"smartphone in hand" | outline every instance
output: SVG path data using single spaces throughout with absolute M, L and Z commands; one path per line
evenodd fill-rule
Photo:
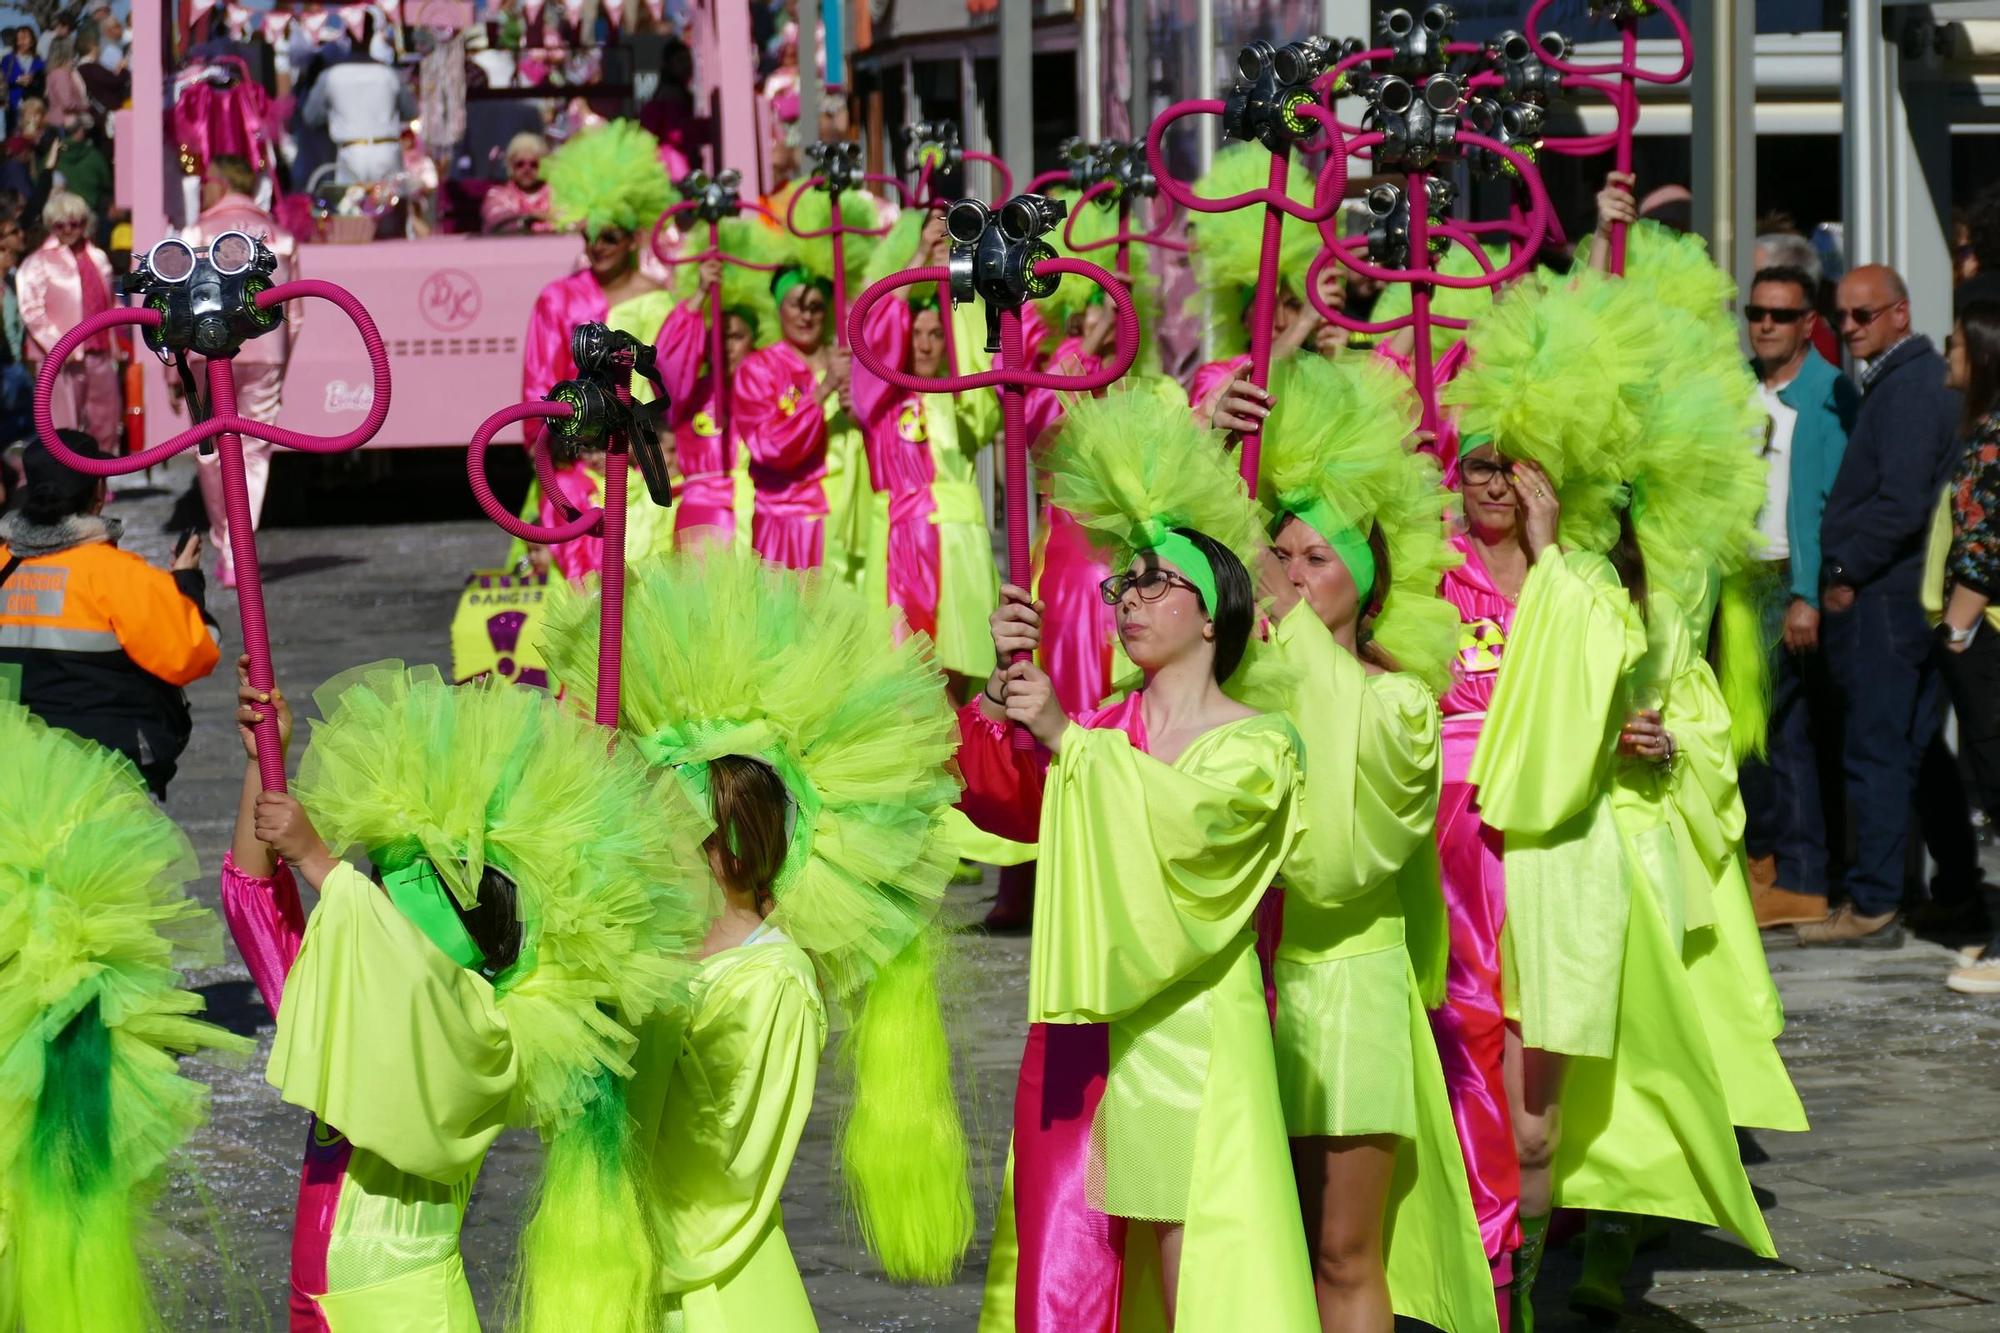
M 198 527 L 190 527 L 182 532 L 175 542 L 171 568 L 178 570 L 198 568 L 202 546 L 201 531 Z

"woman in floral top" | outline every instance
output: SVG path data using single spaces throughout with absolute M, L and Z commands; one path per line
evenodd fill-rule
M 1968 442 L 1946 493 L 1950 514 L 1950 544 L 1944 560 L 1945 598 L 1940 632 L 1944 673 L 1959 720 L 1961 748 L 1970 762 L 1981 802 L 1990 816 L 2000 817 L 2000 302 L 1976 301 L 1966 304 L 1947 343 L 1948 385 L 1964 394 L 1963 432 Z M 1947 981 L 1951 989 L 1969 993 L 2000 994 L 2000 937 L 1977 960 L 1954 969 Z

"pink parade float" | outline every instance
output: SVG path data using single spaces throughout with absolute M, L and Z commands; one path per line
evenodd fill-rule
M 740 199 L 741 174 L 731 168 L 712 176 L 698 170 L 690 173 L 676 185 L 684 200 L 667 211 L 655 224 L 650 243 L 656 258 L 670 267 L 713 261 L 751 271 L 773 272 L 781 265 L 757 262 L 724 249 L 721 244 L 720 224 L 750 210 L 774 227 L 783 225 L 776 215 L 762 205 Z M 708 291 L 708 354 L 714 388 L 716 429 L 724 440 L 730 439 L 733 401 L 733 377 L 720 369 L 727 365 L 725 321 L 722 286 L 718 283 Z M 667 239 L 669 230 L 688 217 L 707 226 L 707 249 L 691 253 L 676 252 Z
M 592 322 L 573 329 L 571 348 L 579 376 L 556 384 L 545 399 L 514 404 L 489 416 L 472 436 L 467 455 L 468 477 L 476 502 L 495 523 L 511 535 L 532 543 L 551 545 L 594 534 L 602 540 L 601 593 L 595 721 L 609 729 L 618 726 L 625 571 L 625 541 L 630 463 L 636 460 L 651 497 L 663 508 L 671 502 L 671 478 L 660 440 L 660 418 L 668 403 L 654 364 L 654 348 L 629 335 Z M 486 456 L 496 434 L 505 427 L 531 419 L 545 420 L 549 427 L 528 450 L 543 493 L 564 508 L 550 453 L 602 448 L 605 452 L 603 504 L 570 514 L 565 522 L 546 527 L 520 519 L 496 496 L 486 475 Z M 629 387 L 635 373 L 652 381 L 657 395 L 652 403 L 636 403 Z
M 1268 383 L 1278 292 L 1281 228 L 1286 215 L 1315 226 L 1333 217 L 1343 194 L 1346 170 L 1340 127 L 1315 94 L 1313 84 L 1325 71 L 1331 44 L 1325 38 L 1310 38 L 1279 48 L 1261 40 L 1247 45 L 1238 56 L 1238 78 L 1227 99 L 1186 100 L 1168 107 L 1153 121 L 1146 143 L 1147 162 L 1162 194 L 1192 212 L 1214 214 L 1260 206 L 1265 210 L 1259 269 L 1250 315 L 1251 382 L 1262 390 Z M 1263 144 L 1272 154 L 1268 186 L 1220 199 L 1204 198 L 1169 172 L 1163 146 L 1166 133 L 1178 120 L 1197 115 L 1220 116 L 1226 138 Z M 1303 206 L 1287 192 L 1291 153 L 1310 139 L 1316 126 L 1331 146 L 1311 206 Z M 1255 491 L 1262 435 L 1247 432 L 1241 437 L 1240 468 L 1245 481 Z
M 1129 289 L 1100 267 L 1083 261 L 1058 259 L 1043 237 L 1063 219 L 1065 205 L 1038 195 L 1024 193 L 994 210 L 978 200 L 959 200 L 946 211 L 947 228 L 952 244 L 949 266 L 905 270 L 864 290 L 848 316 L 848 335 L 857 359 L 884 382 L 913 393 L 957 393 L 997 386 L 1002 406 L 1009 581 L 1024 588 L 1032 580 L 1029 532 L 1029 474 L 1024 395 L 1029 388 L 1089 393 L 1109 386 L 1128 370 L 1138 354 L 1140 326 Z M 998 366 L 985 372 L 927 378 L 905 372 L 884 360 L 862 337 L 871 307 L 900 289 L 925 284 L 948 283 L 954 304 L 978 298 L 985 304 L 989 351 L 999 354 Z M 1095 374 L 1063 375 L 1029 369 L 1023 351 L 1020 310 L 1025 301 L 1047 295 L 1063 275 L 1076 275 L 1106 291 L 1115 310 L 1115 351 Z M 1030 749 L 1035 743 L 1025 728 L 1015 728 L 1015 746 Z
M 177 239 L 162 240 L 134 264 L 123 290 L 144 303 L 94 314 L 60 338 L 43 363 L 36 385 L 33 411 L 37 435 L 59 461 L 85 475 L 106 477 L 143 471 L 195 446 L 219 454 L 242 632 L 252 687 L 271 691 L 274 682 L 259 559 L 251 520 L 242 449 L 244 435 L 309 453 L 336 453 L 361 447 L 379 431 L 390 409 L 391 383 L 387 351 L 374 321 L 352 293 L 325 281 L 306 279 L 271 286 L 276 257 L 262 241 L 243 232 L 226 232 L 200 251 Z M 344 311 L 359 333 L 371 366 L 373 394 L 362 422 L 339 436 L 315 436 L 255 421 L 238 413 L 233 357 L 246 341 L 275 330 L 283 321 L 282 302 L 309 297 L 327 301 Z M 197 419 L 196 425 L 137 453 L 113 459 L 86 459 L 69 450 L 57 435 L 52 409 L 55 380 L 71 354 L 91 337 L 122 326 L 138 326 L 147 347 L 178 370 Z M 286 776 L 274 713 L 254 728 L 259 772 L 265 791 L 286 791 Z M 206 358 L 206 416 L 187 357 Z

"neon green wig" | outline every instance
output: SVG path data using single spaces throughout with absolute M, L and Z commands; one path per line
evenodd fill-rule
M 1150 549 L 1168 529 L 1185 528 L 1201 532 L 1229 549 L 1251 571 L 1267 544 L 1262 512 L 1246 492 L 1221 434 L 1196 424 L 1186 407 L 1140 382 L 1117 384 L 1102 397 L 1082 397 L 1071 403 L 1058 433 L 1042 459 L 1050 502 L 1074 516 L 1119 566 L 1141 550 Z
M 1458 612 L 1437 594 L 1442 574 L 1461 560 L 1447 538 L 1447 519 L 1454 497 L 1444 489 L 1437 461 L 1408 447 L 1422 414 L 1408 379 L 1379 359 L 1297 356 L 1273 363 L 1271 387 L 1276 403 L 1265 425 L 1261 486 L 1266 507 L 1280 519 L 1296 515 L 1330 541 L 1347 529 L 1365 540 L 1371 528 L 1379 531 L 1389 568 L 1387 585 L 1376 589 L 1382 609 L 1366 632 L 1397 664 L 1440 693 L 1447 688 L 1460 630 Z
M 845 280 L 850 297 L 860 294 L 873 251 L 881 238 L 858 233 L 880 226 L 877 200 L 871 194 L 851 189 L 840 196 L 842 221 L 850 231 L 841 237 Z M 813 277 L 830 283 L 834 273 L 832 236 L 809 237 L 793 234 L 790 238 L 793 260 Z M 822 231 L 832 226 L 831 196 L 823 189 L 812 188 L 801 197 L 790 221 L 802 232 Z M 774 210 L 781 219 L 786 215 L 783 207 Z
M 622 721 L 642 752 L 705 801 L 709 761 L 734 754 L 772 767 L 786 788 L 793 814 L 786 856 L 772 883 L 772 923 L 813 956 L 833 997 L 861 1004 L 842 1056 L 854 1079 L 854 1109 L 841 1136 L 844 1177 L 864 1235 L 893 1279 L 949 1281 L 972 1237 L 968 1152 L 958 1116 L 934 974 L 938 949 L 925 937 L 957 860 L 945 820 L 959 790 L 947 767 L 958 737 L 941 675 L 921 634 L 895 644 L 890 611 L 841 583 L 764 565 L 747 550 L 682 553 L 634 567 L 627 591 Z M 544 651 L 551 670 L 586 707 L 596 672 L 596 599 L 557 593 L 546 615 Z
M 9 1243 L 0 1253 L 0 1300 L 24 1333 L 159 1326 L 136 1248 L 144 1210 L 138 1199 L 172 1152 L 207 1118 L 208 1088 L 178 1072 L 175 1056 L 199 1052 L 244 1058 L 253 1044 L 197 1019 L 204 1001 L 185 987 L 186 970 L 221 960 L 215 917 L 185 893 L 197 867 L 186 837 L 153 802 L 130 762 L 66 732 L 49 728 L 17 704 L 0 707 L 0 943 L 0 1197 Z
M 1437 285 L 1433 287 L 1432 314 L 1471 321 L 1478 319 L 1492 308 L 1495 288 L 1490 287 L 1462 288 Z M 1408 283 L 1392 283 L 1384 290 L 1369 315 L 1370 322 L 1384 322 L 1410 314 L 1412 307 L 1412 286 Z M 1437 272 L 1456 277 L 1472 277 L 1485 273 L 1477 261 L 1463 246 L 1452 243 L 1436 266 Z M 1433 357 L 1441 357 L 1455 343 L 1465 336 L 1465 330 L 1434 325 L 1432 332 Z M 1486 253 L 1495 270 L 1507 263 L 1505 246 L 1487 246 Z
M 659 157 L 659 141 L 632 121 L 616 120 L 578 134 L 546 157 L 542 165 L 543 178 L 550 188 L 553 218 L 564 226 L 581 226 L 587 236 L 594 236 L 601 227 L 610 226 L 637 234 L 648 232 L 674 199 L 673 188 Z
M 1590 273 L 1562 278 L 1543 272 L 1507 291 L 1467 332 L 1470 362 L 1440 394 L 1441 402 L 1457 406 L 1461 440 L 1489 437 L 1506 457 L 1534 462 L 1548 473 L 1561 498 L 1563 540 L 1591 551 L 1608 551 L 1617 538 L 1619 512 L 1629 501 L 1624 472 L 1652 395 L 1651 369 L 1660 349 L 1655 330 L 1630 287 Z

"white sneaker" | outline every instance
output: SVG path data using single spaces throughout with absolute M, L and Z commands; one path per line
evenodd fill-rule
M 1950 971 L 1946 980 L 1947 987 L 1953 991 L 1966 994 L 1987 995 L 2000 994 L 2000 956 L 1983 956 L 1975 960 L 1968 961 Z

